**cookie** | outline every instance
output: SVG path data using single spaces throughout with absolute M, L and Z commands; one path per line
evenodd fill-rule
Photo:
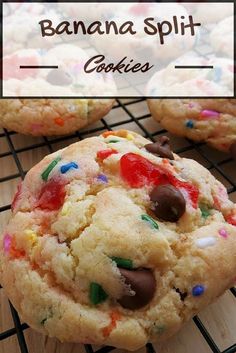
M 220 295 L 234 283 L 236 270 L 236 207 L 228 198 L 226 190 L 205 168 L 193 160 L 181 158 L 171 152 L 167 138 L 162 138 L 153 144 L 137 134 L 124 130 L 113 132 L 105 132 L 102 136 L 88 138 L 46 157 L 27 174 L 24 181 L 19 187 L 12 204 L 12 217 L 0 241 L 0 274 L 1 282 L 9 298 L 18 311 L 22 319 L 37 331 L 66 341 L 108 345 L 133 350 L 138 349 L 148 342 L 164 341 L 180 329 L 185 322 Z
M 66 97 L 70 98 L 73 97 L 114 97 L 116 94 L 116 86 L 112 77 L 109 73 L 105 75 L 99 75 L 95 72 L 88 74 L 84 73 L 84 66 L 89 58 L 88 54 L 83 49 L 71 44 L 60 44 L 47 51 L 39 51 L 35 49 L 30 49 L 20 50 L 11 55 L 8 55 L 3 58 L 4 66 L 3 81 L 3 96 L 7 98 L 14 97 L 36 98 L 41 97 L 49 98 Z M 45 66 L 58 66 L 58 69 L 53 69 L 35 70 L 34 68 L 25 70 L 19 68 L 22 63 L 25 65 Z
M 233 16 L 225 19 L 218 24 L 212 31 L 210 35 L 210 39 L 211 45 L 215 51 L 221 54 L 223 54 L 227 57 L 233 57 L 233 32 L 234 34 L 233 27 Z M 222 33 L 224 33 L 223 37 Z
M 155 120 L 161 123 L 162 126 L 169 131 L 174 134 L 187 137 L 195 141 L 204 141 L 208 143 L 212 146 L 220 150 L 228 152 L 231 146 L 236 140 L 236 99 L 225 99 L 169 99 L 150 99 L 148 103 L 150 111 Z
M 42 13 L 43 11 L 43 5 L 39 3 L 31 4 L 33 3 L 5 3 L 3 7 L 3 17 L 6 17 L 11 15 L 16 14 L 20 16 L 27 11 L 28 14 L 33 15 L 38 15 Z
M 58 23 L 63 20 L 61 16 L 55 9 L 48 6 L 46 7 L 42 4 L 37 3 L 31 4 L 4 4 L 5 13 L 4 20 L 4 31 L 3 35 L 4 45 L 4 55 L 12 54 L 19 50 L 28 48 L 30 49 L 34 48 L 36 49 L 43 48 L 47 49 L 59 43 L 63 43 L 62 37 L 47 37 L 46 41 L 40 34 L 38 26 L 38 22 L 42 20 L 42 18 L 50 18 L 54 24 L 54 22 Z
M 229 96 L 233 96 L 233 74 L 234 70 L 233 61 L 227 58 L 219 58 L 214 56 L 209 58 L 200 57 L 193 53 L 189 53 L 188 55 L 185 55 L 171 63 L 165 68 L 155 73 L 148 83 L 146 93 L 147 96 L 170 97 L 192 96 L 193 97 Z M 189 66 L 193 65 L 200 66 L 213 66 L 213 68 L 207 69 L 197 69 L 193 68 L 183 69 L 176 69 L 175 66 L 183 66 Z
M 73 45 L 64 44 L 59 45 L 45 53 L 40 53 L 36 50 L 31 49 L 19 51 L 12 55 L 9 55 L 4 58 L 4 96 L 28 97 L 33 96 L 47 96 L 55 95 L 64 97 L 68 96 L 68 99 L 4 99 L 0 100 L 0 107 L 1 111 L 0 122 L 0 126 L 12 130 L 25 134 L 40 135 L 58 135 L 70 133 L 86 126 L 91 123 L 100 119 L 110 111 L 115 99 L 107 99 L 83 98 L 73 99 L 69 97 L 89 97 L 97 96 L 98 92 L 107 97 L 115 95 L 116 89 L 115 84 L 112 78 L 104 78 L 102 75 L 94 77 L 93 75 L 88 77 L 83 72 L 83 64 L 88 57 L 85 51 Z M 28 70 L 12 69 L 13 65 L 16 67 L 16 62 L 31 63 L 29 65 L 58 64 L 59 68 L 56 70 Z
M 206 4 L 200 3 L 199 5 L 196 3 L 184 3 L 184 7 L 188 10 L 189 13 L 193 15 L 195 21 L 207 24 L 212 23 L 210 24 L 216 23 L 216 24 L 220 21 L 231 15 L 232 15 L 233 11 L 231 4 L 227 3 L 219 3 L 215 2 L 212 6 L 212 4 L 208 2 L 204 3 Z
M 187 19 L 188 14 L 185 8 L 181 5 L 172 3 L 171 5 L 165 4 L 166 5 L 155 3 L 145 3 L 139 4 L 130 3 L 122 6 L 117 4 L 116 12 L 110 6 L 110 19 L 109 16 L 109 12 L 106 10 L 106 19 L 108 18 L 116 23 L 120 26 L 127 21 L 132 21 L 136 32 L 135 36 L 129 35 L 120 35 L 118 36 L 112 32 L 101 41 L 101 35 L 98 34 L 91 36 L 92 43 L 94 43 L 98 51 L 110 58 L 119 59 L 121 60 L 125 56 L 132 60 L 135 58 L 145 63 L 148 59 L 157 64 L 161 62 L 162 64 L 188 52 L 193 46 L 198 38 L 198 34 L 192 36 L 189 31 L 185 33 L 185 40 L 180 36 L 176 36 L 173 32 L 165 37 L 165 44 L 160 46 L 160 42 L 156 33 L 156 39 L 154 40 L 155 36 L 146 34 L 144 30 L 144 19 L 153 16 L 152 23 L 152 28 L 147 27 L 149 31 L 153 30 L 153 26 L 155 29 L 156 23 L 168 20 L 172 21 L 172 14 L 178 17 L 185 16 Z M 122 55 L 120 49 L 120 48 L 122 48 Z
M 28 135 L 39 136 L 46 135 L 44 136 L 69 134 L 90 124 L 101 119 L 109 112 L 113 105 L 114 101 L 113 99 L 1 99 L 0 104 L 1 113 L 0 120 L 0 126 L 4 128 Z
M 113 16 L 114 16 L 115 11 L 116 12 L 121 8 L 127 8 L 127 4 L 118 3 L 114 3 L 112 7 L 109 4 L 105 3 L 96 3 L 96 6 L 91 6 L 91 4 L 83 3 L 84 4 L 78 3 L 74 3 L 70 2 L 72 3 L 58 3 L 56 6 L 58 12 L 61 13 L 62 17 L 68 19 L 66 20 L 71 20 L 72 16 L 73 18 L 75 14 L 79 12 L 79 19 L 85 22 L 86 23 L 96 21 L 100 21 L 104 19 L 108 19 Z M 67 39 L 70 40 L 70 38 Z

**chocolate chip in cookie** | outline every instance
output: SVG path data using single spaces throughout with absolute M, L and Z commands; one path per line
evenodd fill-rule
M 162 136 L 154 143 L 152 143 L 145 145 L 146 150 L 151 153 L 156 154 L 163 158 L 168 158 L 166 159 L 174 160 L 174 156 L 171 150 L 169 142 L 169 138 L 166 136 Z
M 236 160 L 236 140 L 230 147 L 230 152 L 233 158 Z
M 155 278 L 151 270 L 142 268 L 134 270 L 130 270 L 122 268 L 119 268 L 121 274 L 125 279 L 125 284 L 130 286 L 130 289 L 136 293 L 132 296 L 125 295 L 120 299 L 118 301 L 121 306 L 128 309 L 132 310 L 136 310 L 141 308 L 148 304 L 152 299 L 154 295 L 156 287 L 156 283 Z
M 72 84 L 73 80 L 71 76 L 65 71 L 61 69 L 56 69 L 58 70 L 51 70 L 47 76 L 47 81 L 51 84 L 57 86 L 67 86 L 71 84 Z
M 177 222 L 181 218 L 185 211 L 186 207 L 186 202 L 184 198 L 182 193 L 176 188 L 169 184 L 161 185 L 154 188 L 151 193 L 150 196 L 151 201 L 154 203 L 154 212 L 157 217 L 165 221 L 173 222 Z

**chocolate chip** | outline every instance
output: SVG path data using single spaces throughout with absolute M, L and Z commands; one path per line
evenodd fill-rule
M 123 307 L 131 310 L 135 310 L 143 307 L 149 303 L 152 299 L 154 295 L 156 287 L 156 283 L 155 278 L 151 270 L 142 268 L 135 270 L 130 270 L 119 268 L 121 274 L 125 279 L 125 284 L 129 285 L 131 289 L 135 292 L 135 296 L 130 296 L 126 295 L 122 297 L 122 298 L 118 300 L 119 304 Z
M 61 69 L 57 69 L 49 72 L 49 73 L 47 76 L 47 80 L 50 84 L 58 86 L 68 86 L 68 85 L 72 84 L 73 80 L 71 76 L 65 71 Z
M 180 296 L 181 301 L 184 301 L 188 294 L 186 293 L 188 292 L 183 292 L 183 293 L 178 289 L 180 288 L 174 288 L 175 290 Z
M 236 140 L 230 147 L 230 152 L 233 158 L 236 160 Z
M 173 222 L 177 222 L 181 217 L 184 213 L 186 208 L 186 203 L 184 198 L 182 194 L 178 189 L 168 183 L 167 185 L 162 185 L 155 187 L 152 191 L 150 195 L 150 199 L 154 202 L 154 208 L 155 206 L 154 212 L 157 217 L 165 221 Z
M 162 136 L 154 143 L 152 143 L 145 145 L 145 148 L 151 153 L 156 154 L 163 158 L 168 158 L 166 159 L 174 160 L 174 156 L 171 150 L 169 142 L 169 138 L 166 136 Z

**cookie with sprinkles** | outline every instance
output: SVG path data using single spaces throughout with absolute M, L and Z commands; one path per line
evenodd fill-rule
M 0 121 L 0 127 L 15 131 L 23 134 L 37 136 L 47 136 L 68 134 L 83 128 L 104 117 L 112 108 L 114 101 L 113 99 L 92 99 L 3 99 L 0 103 L 1 112 Z
M 236 156 L 235 150 L 236 140 L 236 99 L 228 99 L 224 98 L 218 99 L 203 99 L 173 99 L 169 100 L 165 99 L 153 99 L 148 101 L 150 111 L 154 119 L 161 123 L 162 126 L 170 132 L 179 136 L 183 136 L 196 141 L 204 141 L 215 148 L 222 151 L 231 152 L 232 156 Z
M 12 216 L 0 239 L 0 269 L 1 283 L 9 298 L 18 311 L 22 320 L 41 333 L 66 341 L 106 345 L 132 350 L 139 349 L 148 342 L 160 342 L 166 340 L 194 315 L 214 300 L 234 283 L 236 270 L 236 207 L 228 198 L 225 188 L 202 166 L 193 160 L 182 158 L 173 153 L 167 136 L 152 143 L 139 135 L 130 131 L 120 130 L 106 132 L 97 137 L 92 137 L 73 144 L 46 157 L 29 171 L 16 193 L 12 205 Z
M 44 93 L 43 97 L 52 97 L 52 91 L 54 96 L 61 97 L 68 97 L 63 99 L 54 98 L 48 99 L 25 99 L 21 98 L 17 99 L 4 99 L 0 100 L 0 107 L 1 111 L 0 120 L 0 127 L 15 131 L 23 134 L 37 136 L 65 135 L 74 132 L 87 126 L 103 118 L 111 109 L 115 100 L 111 98 L 104 98 L 98 99 L 94 98 L 94 89 L 103 92 L 105 97 L 111 97 L 115 95 L 116 89 L 115 83 L 112 77 L 106 79 L 102 76 L 96 79 L 92 76 L 88 78 L 84 76 L 83 71 L 84 63 L 88 60 L 88 56 L 84 50 L 74 45 L 66 44 L 61 44 L 49 50 L 43 56 L 39 54 L 37 50 L 22 50 L 3 58 L 6 63 L 6 70 L 4 70 L 4 80 L 7 96 L 25 97 L 40 96 L 37 91 L 39 87 Z M 59 67 L 58 70 L 53 69 L 49 70 L 38 70 L 36 74 L 34 69 L 30 71 L 30 75 L 35 79 L 29 82 L 29 70 L 12 70 L 12 67 L 16 60 L 22 59 L 24 63 L 39 65 L 46 65 L 51 62 L 58 62 Z M 76 99 L 71 97 L 81 97 Z M 92 97 L 90 98 L 80 98 L 82 97 Z

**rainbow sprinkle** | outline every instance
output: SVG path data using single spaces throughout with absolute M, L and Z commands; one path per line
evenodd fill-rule
M 134 140 L 134 136 L 129 133 L 128 133 L 126 137 L 126 139 L 130 140 L 130 141 Z
M 219 235 L 223 237 L 223 238 L 227 238 L 228 236 L 228 232 L 223 228 L 218 231 Z
M 107 326 L 102 329 L 102 332 L 104 337 L 108 337 L 117 325 L 117 321 L 121 319 L 121 316 L 119 312 L 117 311 L 112 311 L 109 316 L 110 316 L 110 322 Z
M 204 110 L 200 113 L 200 117 L 202 118 L 211 119 L 218 119 L 220 115 L 220 113 L 212 110 Z
M 186 121 L 185 125 L 186 127 L 191 129 L 194 128 L 194 122 L 191 120 L 187 120 L 189 121 Z
M 3 240 L 3 248 L 5 253 L 9 253 L 9 252 L 11 248 L 12 238 L 9 234 L 5 234 Z
M 69 162 L 71 163 L 66 164 L 62 166 L 61 166 L 60 170 L 62 174 L 68 173 L 67 172 L 71 169 L 77 169 L 79 168 L 78 164 L 74 162 Z
M 118 257 L 112 256 L 111 259 L 113 261 L 117 264 L 117 266 L 122 268 L 131 269 L 133 268 L 133 261 L 129 259 L 126 259 Z
M 112 139 L 114 140 L 109 140 L 108 143 L 117 143 L 121 141 L 119 140 Z
M 207 219 L 208 218 L 210 214 L 209 210 L 203 207 L 200 207 L 201 213 L 202 218 Z
M 203 237 L 205 238 L 200 238 L 195 241 L 196 246 L 202 249 L 212 246 L 216 244 L 216 238 L 214 237 Z
M 55 118 L 54 120 L 55 124 L 62 127 L 63 125 L 64 127 L 65 121 L 61 118 Z
M 97 180 L 100 182 L 104 183 L 104 184 L 108 183 L 108 179 L 106 175 L 102 174 L 101 174 L 97 176 Z
M 159 227 L 155 220 L 151 217 L 146 214 L 142 214 L 144 215 L 141 215 L 141 219 L 144 221 L 146 221 L 151 227 L 152 228 L 157 229 L 158 231 Z
M 205 289 L 203 285 L 197 285 L 193 287 L 192 290 L 192 295 L 195 296 L 200 296 L 204 293 Z
M 37 241 L 37 235 L 34 231 L 30 229 L 26 229 L 25 232 L 26 237 L 27 235 L 27 240 L 33 244 L 35 244 Z
M 106 300 L 108 297 L 107 293 L 103 290 L 102 286 L 97 283 L 93 282 L 91 284 L 90 282 L 89 298 L 91 303 L 95 305 L 99 304 Z
M 61 159 L 61 157 L 58 157 L 52 161 L 44 171 L 41 175 L 42 179 L 45 181 L 47 181 L 50 173 L 51 173 L 51 172 L 55 167 Z

